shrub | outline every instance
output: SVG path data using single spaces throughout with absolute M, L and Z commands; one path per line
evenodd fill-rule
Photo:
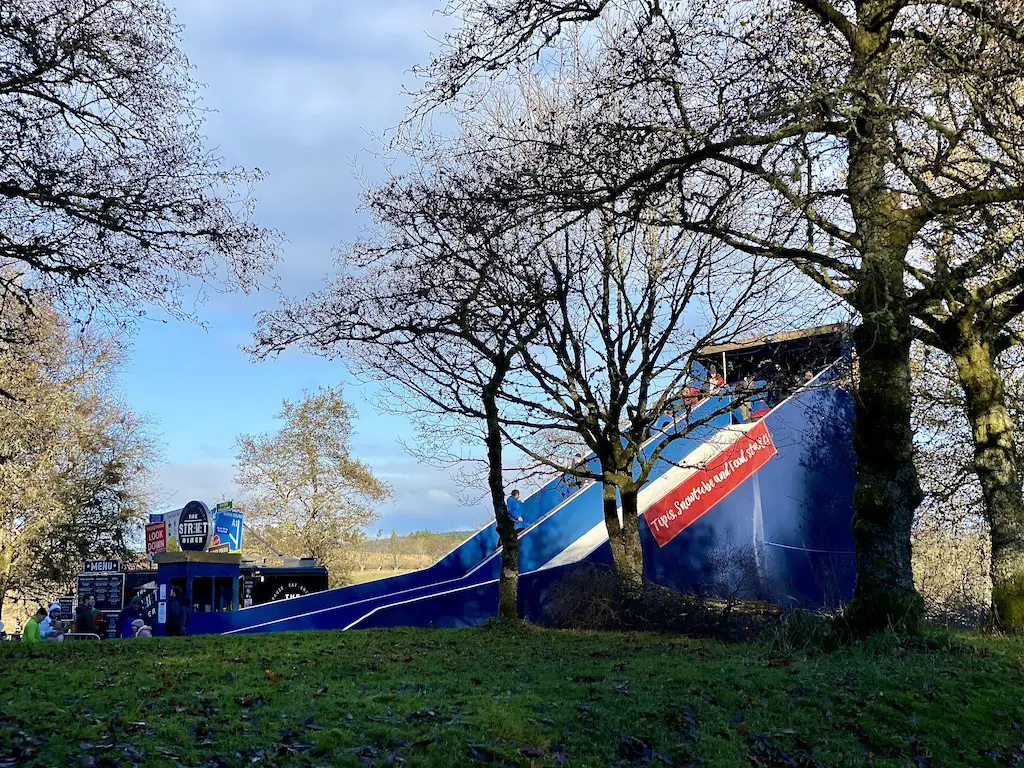
M 545 623 L 560 629 L 592 630 L 615 629 L 621 596 L 617 576 L 607 567 L 584 563 L 563 576 L 550 587 L 545 605 Z
M 778 608 L 763 601 L 747 600 L 705 592 L 687 594 L 647 581 L 639 599 L 623 599 L 616 573 L 608 567 L 584 563 L 563 576 L 550 587 L 546 596 L 544 623 L 557 628 L 583 630 L 633 630 L 673 632 L 732 641 L 750 640 L 757 636 L 767 621 L 778 614 Z
M 967 628 L 979 626 L 985 621 L 990 601 L 989 556 L 989 539 L 984 531 L 958 535 L 934 526 L 921 526 L 913 534 L 913 564 L 916 586 L 925 603 L 925 617 L 931 624 L 949 628 Z

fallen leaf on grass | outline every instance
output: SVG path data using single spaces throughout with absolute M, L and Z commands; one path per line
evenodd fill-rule
M 280 681 L 281 677 L 270 669 L 265 669 L 265 676 L 268 681 L 276 683 Z
M 483 744 L 471 743 L 468 746 L 469 755 L 471 759 L 483 762 L 497 762 L 498 758 L 497 753 L 492 749 Z
M 677 729 L 684 738 L 691 740 L 695 740 L 697 736 L 698 720 L 697 712 L 690 705 L 685 705 L 678 715 L 669 713 L 666 713 L 665 719 L 667 724 Z
M 649 761 L 653 755 L 653 750 L 650 745 L 638 738 L 628 735 L 623 735 L 620 740 L 618 751 L 619 756 L 625 759 L 633 762 L 644 761 Z
M 452 718 L 438 713 L 432 710 L 421 710 L 410 713 L 407 717 L 411 721 L 418 721 L 422 722 L 426 721 L 433 722 L 443 722 L 441 723 L 451 722 Z
M 130 759 L 134 761 L 140 762 L 145 759 L 142 753 L 135 749 L 132 745 L 124 743 L 116 744 L 116 748 L 125 754 Z
M 551 747 L 555 764 L 557 768 L 564 768 L 568 763 L 569 759 L 567 754 L 563 745 L 559 744 L 552 744 Z
M 798 751 L 794 754 L 772 745 L 765 736 L 757 735 L 746 738 L 750 752 L 751 761 L 754 765 L 771 767 L 778 766 L 808 768 L 825 768 L 822 764 L 817 761 L 805 750 Z

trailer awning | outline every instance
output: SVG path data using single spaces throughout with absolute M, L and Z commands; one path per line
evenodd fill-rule
M 842 354 L 850 336 L 851 326 L 841 323 L 826 325 L 759 336 L 734 342 L 702 348 L 696 356 L 696 361 L 705 368 L 714 365 L 719 369 L 724 368 L 723 374 L 728 382 L 734 382 L 749 374 L 762 379 L 774 368 L 796 373 L 801 369 L 818 371 L 834 361 Z
M 834 336 L 844 337 L 848 335 L 851 329 L 850 325 L 839 323 L 804 329 L 780 332 L 775 334 L 753 337 L 735 342 L 702 348 L 697 355 L 702 358 L 716 356 L 744 350 L 750 350 L 768 345 L 775 345 L 812 340 L 819 340 L 823 337 Z

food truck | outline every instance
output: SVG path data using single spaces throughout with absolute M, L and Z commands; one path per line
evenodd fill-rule
M 72 615 L 78 599 L 88 594 L 96 598 L 96 608 L 103 615 L 104 638 L 119 637 L 118 615 L 134 596 L 140 596 L 143 606 L 143 618 L 156 634 L 165 634 L 166 611 L 172 588 L 177 588 L 189 614 L 238 610 L 326 590 L 328 585 L 328 570 L 310 558 L 250 558 L 241 556 L 241 513 L 232 512 L 229 502 L 211 510 L 204 502 L 192 501 L 181 509 L 165 515 L 152 515 L 146 534 L 148 555 L 155 568 L 125 569 L 119 560 L 89 561 L 78 578 L 75 599 L 67 606 Z

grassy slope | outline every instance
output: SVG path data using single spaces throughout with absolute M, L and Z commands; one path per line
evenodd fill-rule
M 730 646 L 678 637 L 480 629 L 457 631 L 408 630 L 117 641 L 29 647 L 5 643 L 0 651 L 0 765 L 132 764 L 173 765 L 397 765 L 442 766 L 494 763 L 529 766 L 685 765 L 700 758 L 705 765 L 995 765 L 988 753 L 1008 763 L 1023 740 L 1021 642 L 970 640 L 970 648 L 930 651 L 859 647 L 825 655 L 772 656 L 764 646 Z

